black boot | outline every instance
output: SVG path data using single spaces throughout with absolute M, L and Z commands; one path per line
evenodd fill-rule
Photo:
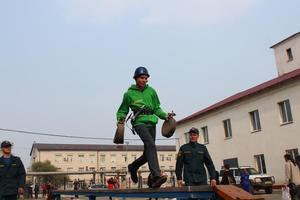
M 131 176 L 131 178 L 134 183 L 138 183 L 137 169 L 136 171 L 133 166 L 131 165 L 133 164 L 129 164 L 128 166 L 128 170 Z
M 153 177 L 152 188 L 158 188 L 163 184 L 166 182 L 167 178 L 167 176 L 165 175 L 160 175 L 162 176 Z

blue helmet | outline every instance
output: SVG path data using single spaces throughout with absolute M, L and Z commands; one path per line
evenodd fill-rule
M 150 77 L 150 76 L 147 69 L 144 67 L 141 66 L 137 68 L 136 69 L 133 77 L 134 79 L 142 75 L 146 75 L 146 76 Z

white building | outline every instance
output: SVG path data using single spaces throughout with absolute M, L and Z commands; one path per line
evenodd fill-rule
M 192 126 L 200 129 L 201 133 L 200 142 L 206 145 L 211 155 L 217 170 L 219 170 L 226 163 L 236 166 L 252 166 L 258 169 L 262 173 L 267 173 L 275 176 L 277 185 L 284 181 L 284 161 L 283 156 L 287 151 L 297 157 L 300 146 L 300 31 L 286 39 L 272 46 L 274 50 L 277 66 L 279 76 L 254 87 L 236 94 L 190 115 L 178 121 L 176 133 L 179 140 L 177 148 L 188 141 L 188 131 Z

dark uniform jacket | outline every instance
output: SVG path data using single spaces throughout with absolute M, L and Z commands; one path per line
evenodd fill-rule
M 223 185 L 236 184 L 236 181 L 232 173 L 230 172 L 232 171 L 226 170 L 225 170 L 223 174 L 222 179 L 220 183 L 221 184 Z
M 177 180 L 182 180 L 182 171 L 184 168 L 183 179 L 184 180 L 186 185 L 195 185 L 193 184 L 200 185 L 206 185 L 207 183 L 207 176 L 206 171 L 204 165 L 205 165 L 209 173 L 211 179 L 216 179 L 216 174 L 214 165 L 206 147 L 206 146 L 203 145 L 198 143 L 191 143 L 191 142 L 181 146 L 178 153 L 176 165 L 176 174 Z
M 19 186 L 24 188 L 25 182 L 25 170 L 22 162 L 19 157 L 13 156 L 11 156 L 11 161 L 10 165 L 5 165 L 4 160 L 3 155 L 0 159 L 0 200 L 2 195 L 14 195 L 18 194 L 18 190 Z

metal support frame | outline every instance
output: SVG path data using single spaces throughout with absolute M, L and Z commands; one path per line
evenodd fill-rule
M 111 197 L 109 198 L 116 197 L 123 198 L 124 200 L 127 198 L 168 198 L 187 199 L 192 198 L 211 199 L 213 200 L 217 198 L 213 190 L 208 186 L 187 186 L 189 187 L 176 188 L 172 187 L 173 188 L 146 189 L 130 189 L 112 190 L 106 189 L 102 190 L 82 191 L 53 191 L 53 197 L 57 200 L 61 200 L 61 195 L 74 195 L 85 196 L 89 198 L 89 200 L 96 200 L 96 197 Z

